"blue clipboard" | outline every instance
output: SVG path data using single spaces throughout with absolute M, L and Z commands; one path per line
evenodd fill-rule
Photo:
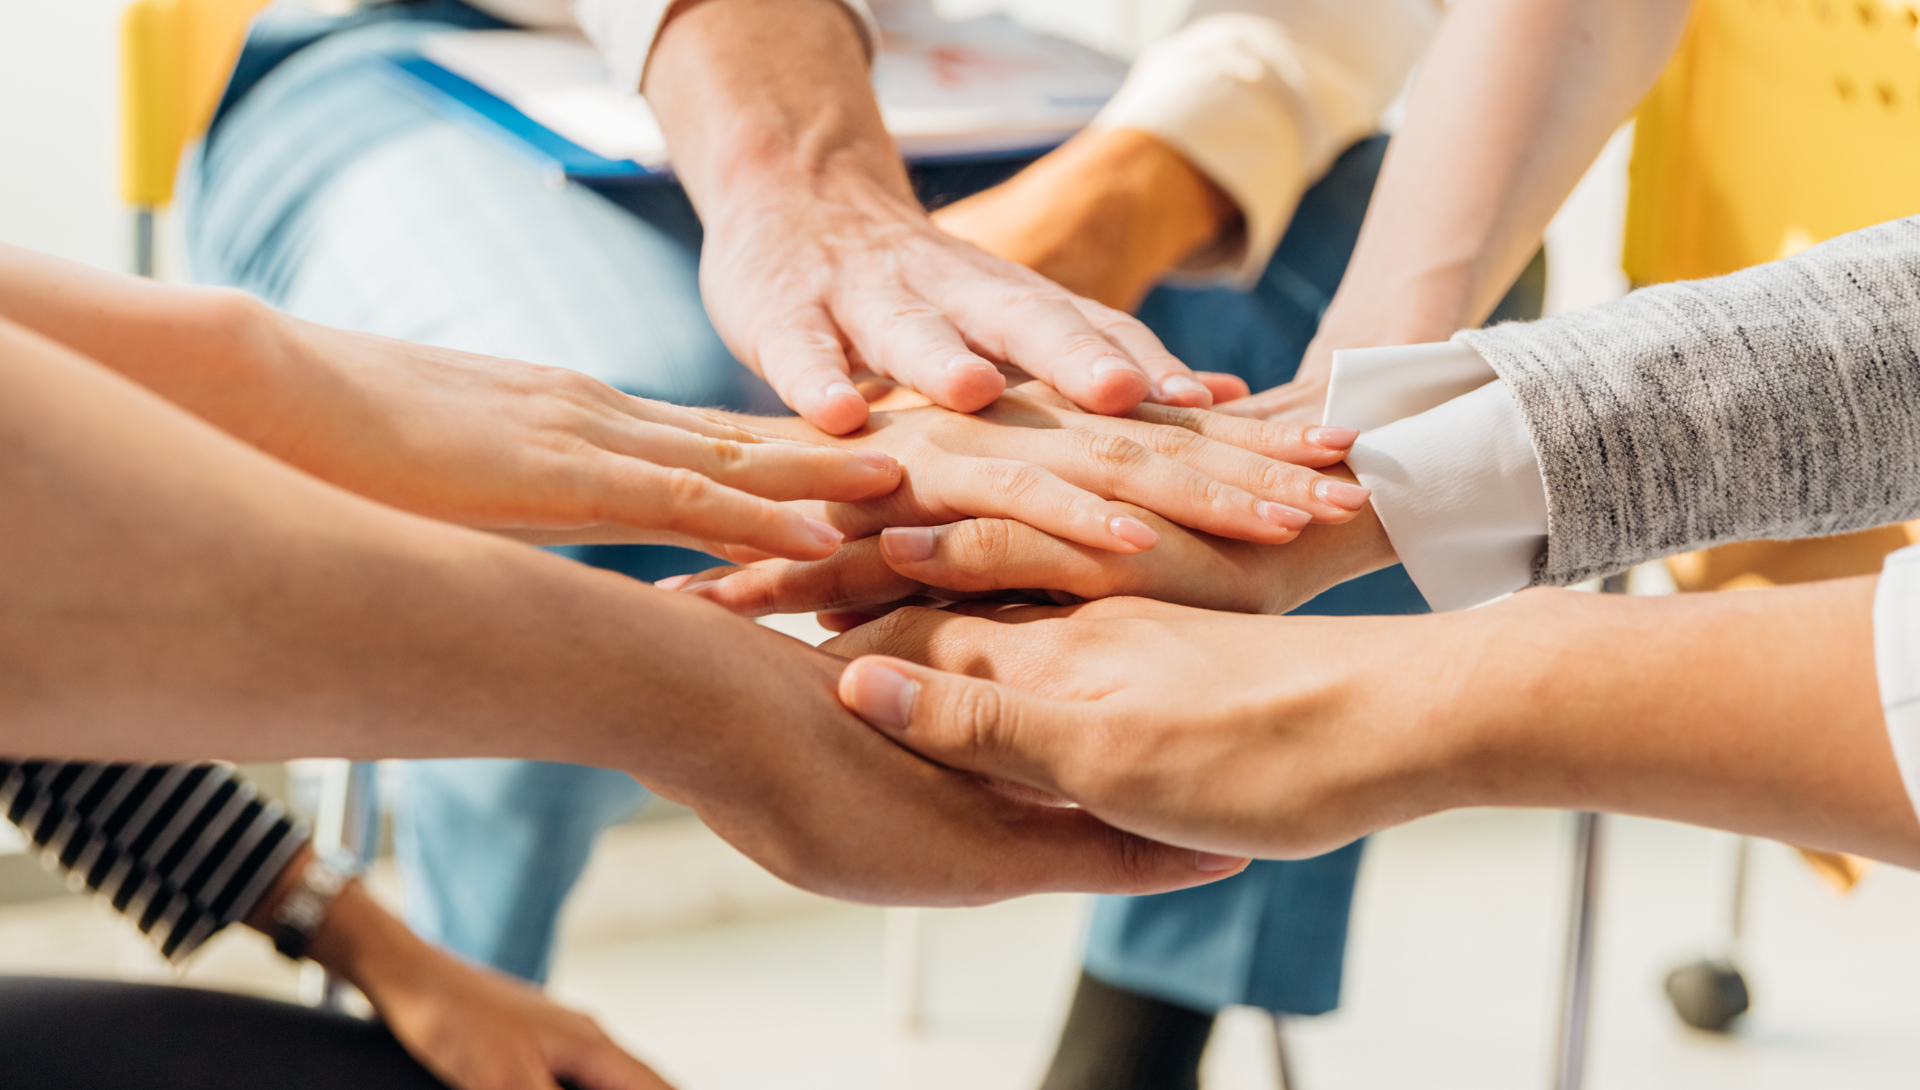
M 387 62 L 445 111 L 507 140 L 516 150 L 532 157 L 543 171 L 557 178 L 596 185 L 629 184 L 670 181 L 675 177 L 669 167 L 651 169 L 635 161 L 609 159 L 579 145 L 535 121 L 492 92 L 418 54 L 396 54 Z M 910 157 L 914 165 L 979 163 L 1033 158 L 1053 149 L 1058 143 L 1048 142 L 1033 146 L 949 155 Z

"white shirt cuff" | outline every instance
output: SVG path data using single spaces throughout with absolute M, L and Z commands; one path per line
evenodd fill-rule
M 1362 430 L 1346 462 L 1372 492 L 1372 504 L 1410 577 L 1435 611 L 1472 607 L 1529 585 L 1536 559 L 1546 545 L 1548 522 L 1544 484 L 1522 414 L 1508 390 L 1478 353 L 1463 343 L 1445 343 L 1335 352 L 1325 421 Z
M 1879 688 L 1892 747 L 1910 798 L 1920 812 L 1920 545 L 1897 551 L 1886 559 L 1877 588 L 1874 607 L 1874 645 Z
M 657 36 L 676 0 L 572 0 L 575 21 L 600 50 L 617 85 L 637 91 L 641 87 L 647 63 Z M 879 30 L 867 0 L 838 0 L 854 18 L 867 56 L 872 59 L 879 37 Z

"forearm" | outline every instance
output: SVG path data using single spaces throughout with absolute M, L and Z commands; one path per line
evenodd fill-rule
M 1449 779 L 1450 805 L 1534 806 L 1640 814 L 1867 855 L 1908 866 L 1920 865 L 1920 827 L 1895 763 L 1876 689 L 1871 619 L 1874 579 L 1867 578 L 1753 592 L 1643 599 L 1533 591 L 1500 606 L 1451 616 L 1427 634 L 1432 656 L 1451 655 L 1459 664 L 1436 698 L 1469 741 Z
M 0 714 L 5 752 L 90 759 L 169 760 L 216 755 L 238 761 L 299 757 L 516 756 L 614 765 L 672 780 L 670 734 L 711 729 L 717 687 L 699 680 L 762 632 L 706 606 L 491 537 L 396 513 L 304 477 L 54 344 L 0 323 L 0 444 L 0 522 L 10 527 L 0 546 Z M 658 755 L 663 763 L 640 767 L 640 754 Z
M 904 167 L 886 131 L 869 80 L 869 69 L 853 15 L 835 0 L 693 0 L 661 30 L 642 87 L 672 150 L 675 172 L 711 232 L 738 206 L 807 196 L 859 202 L 875 201 L 917 210 Z
M 1680 0 L 1650 0 L 1597 4 L 1561 0 L 1473 0 L 1452 5 L 1409 97 L 1406 121 L 1393 143 L 1349 269 L 1321 327 L 1321 340 L 1331 349 L 1440 340 L 1483 321 L 1527 263 L 1552 216 L 1609 138 L 1657 78 L 1683 30 L 1690 5 Z
M 0 244 L 0 318 L 31 330 L 101 364 L 223 426 L 267 414 L 262 401 L 280 379 L 278 367 L 284 332 L 278 312 L 240 292 L 160 283 L 112 273 L 18 247 Z

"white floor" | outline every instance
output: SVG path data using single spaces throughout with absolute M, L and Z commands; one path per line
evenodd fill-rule
M 690 821 L 616 829 L 572 909 L 553 988 L 565 1000 L 592 1011 L 623 1041 L 690 1090 L 1030 1090 L 1043 1068 L 1072 984 L 1085 899 L 1044 896 L 983 909 L 924 913 L 921 1031 L 900 1033 L 884 1002 L 884 913 L 822 901 L 778 885 Z M 1913 1087 L 1920 1064 L 1920 938 L 1920 875 L 1880 867 L 1850 896 L 1835 895 L 1782 846 L 1758 846 L 1743 962 L 1756 1007 L 1737 1035 L 1721 1039 L 1682 1028 L 1659 990 L 1666 969 L 1713 950 L 1721 935 L 1730 840 L 1715 833 L 1638 820 L 1609 819 L 1590 1087 L 1612 1090 Z M 1343 1010 L 1292 1026 L 1297 1076 L 1307 1090 L 1529 1088 L 1546 1086 L 1564 920 L 1568 819 L 1551 813 L 1474 811 L 1442 816 L 1381 835 L 1364 865 Z M 166 974 L 129 929 L 100 907 L 76 898 L 0 910 L 0 970 L 161 977 Z M 189 982 L 291 996 L 295 978 L 253 935 L 223 935 L 187 972 Z M 1251 1011 L 1230 1011 L 1205 1066 L 1208 1090 L 1264 1090 L 1274 1082 L 1265 1024 Z

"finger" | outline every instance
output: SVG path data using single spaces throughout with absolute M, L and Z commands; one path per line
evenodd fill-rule
M 648 1066 L 630 1055 L 609 1040 L 603 1037 L 570 1050 L 574 1053 L 555 1065 L 554 1074 L 579 1090 L 672 1090 L 671 1086 Z
M 1193 408 L 1206 409 L 1213 403 L 1212 391 L 1185 364 L 1168 351 L 1158 337 L 1139 320 L 1130 315 L 1090 299 L 1076 297 L 1074 301 L 1090 324 L 1104 337 L 1127 353 L 1142 369 L 1150 383 L 1149 402 Z
M 970 519 L 941 527 L 891 527 L 878 536 L 880 556 L 898 579 L 894 587 L 934 587 L 970 595 L 1011 590 L 1057 591 L 1089 599 L 1139 592 L 1135 584 L 1139 570 L 1121 555 L 1072 543 L 1008 519 Z M 816 567 L 834 566 L 837 561 L 832 557 Z M 877 587 L 881 581 L 869 575 L 866 582 Z
M 869 412 L 865 400 L 849 380 L 850 366 L 834 325 L 824 311 L 810 307 L 797 312 L 786 326 L 765 333 L 755 345 L 748 362 L 765 378 L 789 407 L 815 426 L 830 434 L 845 434 L 865 425 Z
M 1195 378 L 1208 388 L 1213 397 L 1214 407 L 1218 408 L 1222 404 L 1249 396 L 1250 388 L 1245 380 L 1236 375 L 1218 372 L 1194 371 Z
M 641 527 L 727 545 L 743 545 L 771 555 L 795 559 L 817 559 L 831 554 L 845 538 L 839 530 L 789 507 L 734 489 L 689 469 L 664 467 L 629 459 L 620 459 L 606 471 L 611 487 L 607 493 L 589 497 L 595 522 Z
M 755 617 L 781 613 L 860 611 L 866 607 L 876 607 L 924 593 L 927 588 L 891 569 L 881 554 L 881 540 L 876 537 L 847 543 L 831 557 L 810 564 L 776 560 L 743 567 L 718 568 L 697 574 L 663 581 L 655 585 L 701 596 L 743 616 Z
M 600 439 L 607 450 L 657 464 L 693 470 L 732 488 L 771 500 L 815 499 L 854 503 L 886 494 L 897 487 L 903 475 L 898 461 L 880 451 L 859 451 L 822 445 L 764 442 L 753 436 L 711 437 L 672 426 L 635 420 L 618 425 Z
M 992 363 L 973 352 L 945 314 L 925 300 L 904 291 L 862 292 L 855 301 L 841 306 L 842 328 L 850 333 L 863 361 L 879 372 L 926 395 L 941 406 L 961 412 L 975 412 L 994 402 L 1005 390 L 1006 379 Z
M 1066 292 L 1044 280 L 1033 283 L 990 279 L 953 292 L 948 310 L 963 334 L 988 355 L 1011 364 L 1049 384 L 1075 404 L 1091 412 L 1114 415 L 1130 411 L 1151 393 L 1151 382 L 1142 367 L 1123 350 L 1096 331 Z
M 1123 553 L 1138 553 L 1153 548 L 1160 536 L 1147 525 L 1110 502 L 1031 462 L 997 458 L 974 458 L 967 472 L 941 484 L 939 501 L 956 512 L 971 517 L 1013 518 L 1082 544 Z
M 1311 521 L 1346 522 L 1355 512 L 1336 506 L 1344 492 L 1322 497 L 1317 473 L 1209 441 L 1179 428 L 1142 428 L 1137 422 L 1082 416 L 1067 430 L 1009 429 L 1006 453 L 1039 462 L 1072 486 L 1145 508 L 1176 523 L 1224 537 L 1273 544 L 1289 542 Z M 1001 502 L 995 510 L 949 502 L 956 509 L 968 515 L 1016 518 L 1054 533 L 1059 531 L 1029 516 L 1028 507 Z M 942 491 L 974 492 L 972 503 L 992 502 L 965 478 Z
M 1159 426 L 1178 428 L 1222 444 L 1295 465 L 1325 467 L 1343 460 L 1360 433 L 1351 428 L 1306 425 L 1229 415 L 1224 405 L 1209 412 L 1155 405 L 1141 405 L 1131 416 L 1135 419 Z
M 897 658 L 869 655 L 850 663 L 840 676 L 839 693 L 844 704 L 876 729 L 937 762 L 1073 800 L 1073 795 L 1061 787 L 1060 771 L 1085 767 L 1089 756 L 1097 760 L 1100 723 L 1085 704 L 1042 699 L 990 682 L 932 670 Z M 1121 852 L 1153 852 L 1153 869 L 1224 876 L 1246 867 L 1246 858 L 1180 850 L 1136 838 L 1134 843 L 1114 846 Z M 1138 860 L 1124 862 L 1126 872 L 1139 868 Z M 1080 816 L 1067 812 L 1058 816 L 1070 819 Z

